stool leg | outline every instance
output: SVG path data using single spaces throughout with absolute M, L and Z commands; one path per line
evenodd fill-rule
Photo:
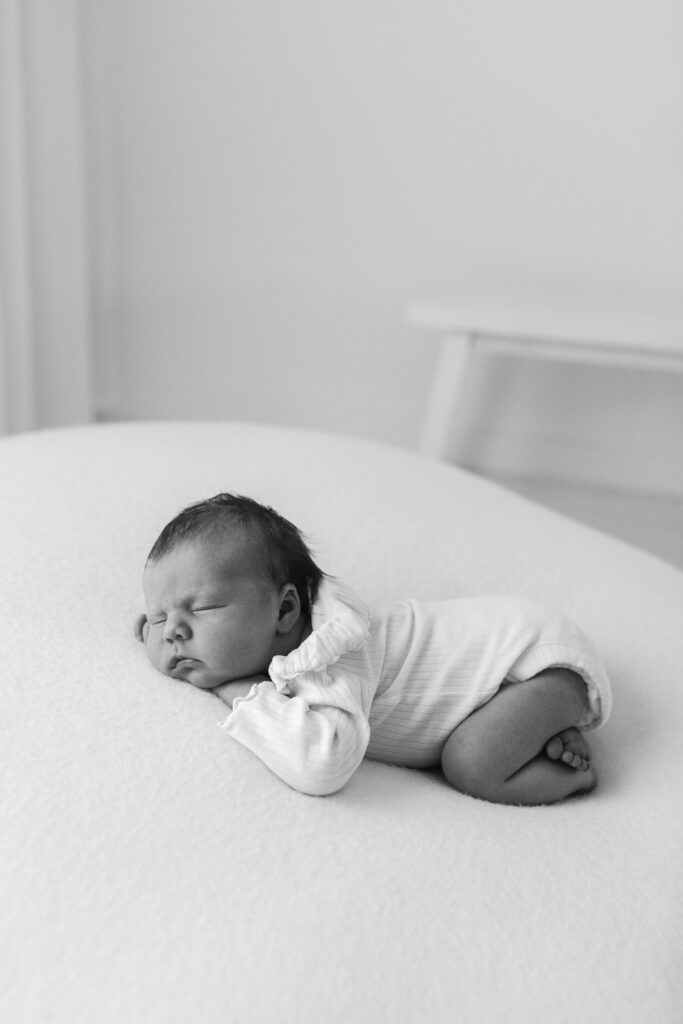
M 428 457 L 445 460 L 452 456 L 455 448 L 455 423 L 459 396 L 465 378 L 470 357 L 473 351 L 475 339 L 473 335 L 459 334 L 445 336 L 441 344 L 421 432 L 419 446 L 420 452 Z

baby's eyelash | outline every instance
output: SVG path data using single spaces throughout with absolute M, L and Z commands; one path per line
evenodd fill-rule
M 218 609 L 224 606 L 217 604 L 213 604 L 211 605 L 204 605 L 192 608 L 190 612 L 195 613 Z M 148 618 L 147 621 L 150 626 L 161 626 L 168 620 L 166 615 L 153 619 Z

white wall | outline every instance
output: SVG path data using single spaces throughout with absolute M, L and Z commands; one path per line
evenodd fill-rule
M 573 0 L 567 3 L 544 0 L 250 0 L 82 0 L 88 107 L 92 243 L 100 414 L 111 418 L 234 417 L 318 427 L 414 445 L 437 346 L 404 324 L 406 302 L 432 282 L 530 283 L 673 302 L 680 295 L 683 275 L 683 115 L 682 8 L 678 0 Z M 683 491 L 683 378 L 493 360 L 481 363 L 463 411 L 465 459 L 483 468 L 566 474 Z

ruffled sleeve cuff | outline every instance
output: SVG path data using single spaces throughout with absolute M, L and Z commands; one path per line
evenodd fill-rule
M 287 692 L 287 682 L 307 672 L 320 672 L 336 662 L 346 653 L 361 648 L 369 637 L 370 610 L 350 591 L 338 584 L 324 579 L 312 612 L 312 632 L 302 644 L 288 655 L 273 657 L 269 667 L 269 676 L 280 691 Z

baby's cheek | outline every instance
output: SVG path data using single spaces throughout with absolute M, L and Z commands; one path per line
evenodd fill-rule
M 143 640 L 146 652 L 150 661 L 157 670 L 163 671 L 163 663 L 161 646 L 154 634 L 150 636 L 150 632 L 148 628 L 147 634 Z

